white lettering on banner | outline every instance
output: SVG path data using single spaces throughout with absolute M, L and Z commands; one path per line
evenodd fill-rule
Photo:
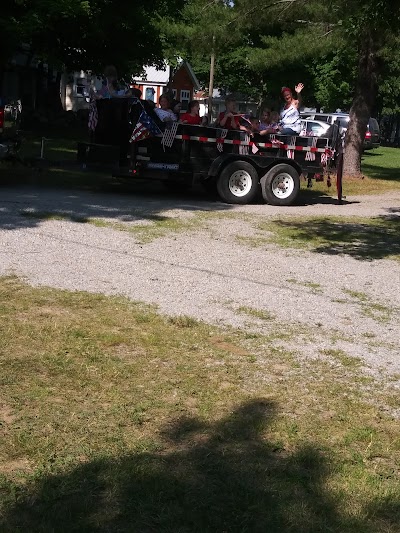
M 179 164 L 156 163 L 148 163 L 147 166 L 148 169 L 163 170 L 178 170 L 179 168 Z

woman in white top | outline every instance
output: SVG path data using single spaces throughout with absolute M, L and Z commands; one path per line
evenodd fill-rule
M 280 115 L 280 129 L 279 133 L 283 135 L 298 135 L 301 130 L 301 121 L 299 112 L 300 100 L 300 94 L 304 86 L 301 82 L 294 88 L 298 99 L 294 99 L 290 88 L 286 87 L 282 87 L 281 93 L 285 103 Z
M 177 117 L 171 108 L 171 104 L 170 100 L 166 94 L 162 94 L 159 99 L 159 107 L 154 110 L 157 115 L 162 122 L 177 121 Z

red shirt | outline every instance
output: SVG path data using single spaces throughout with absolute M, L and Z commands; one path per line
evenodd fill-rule
M 184 121 L 188 124 L 195 125 L 200 125 L 201 123 L 201 119 L 199 115 L 196 115 L 194 116 L 189 113 L 183 113 L 185 114 L 181 115 L 180 119 L 183 123 Z
M 224 127 L 223 125 L 223 128 L 228 129 L 239 129 L 240 125 L 239 118 L 241 117 L 237 116 L 233 116 L 233 117 L 227 119 L 227 120 Z M 225 112 L 221 112 L 218 117 L 218 124 L 222 127 L 220 123 L 223 118 L 224 118 L 226 111 Z

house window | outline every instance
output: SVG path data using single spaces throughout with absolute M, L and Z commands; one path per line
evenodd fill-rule
M 146 87 L 145 92 L 145 100 L 149 100 L 154 102 L 155 100 L 155 89 L 152 87 Z
M 174 99 L 177 99 L 177 89 L 172 89 L 172 94 Z
M 190 100 L 190 91 L 188 90 L 181 90 L 180 93 L 180 99 L 182 106 L 182 110 L 185 111 L 188 109 L 188 104 Z
M 82 97 L 86 96 L 87 92 L 87 86 L 86 82 L 84 78 L 77 78 L 76 81 L 75 88 L 75 92 L 76 96 Z

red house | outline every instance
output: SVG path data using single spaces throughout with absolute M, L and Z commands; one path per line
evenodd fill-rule
M 165 68 L 161 69 L 154 67 L 145 67 L 145 73 L 143 76 L 135 77 L 132 83 L 132 86 L 141 90 L 143 99 L 150 100 L 157 103 L 161 94 L 168 91 L 173 93 L 175 99 L 179 100 L 182 104 L 182 111 L 186 111 L 188 102 L 193 99 L 194 93 L 200 89 L 199 82 L 189 63 L 183 60 L 175 70 L 171 66 L 165 65 Z

